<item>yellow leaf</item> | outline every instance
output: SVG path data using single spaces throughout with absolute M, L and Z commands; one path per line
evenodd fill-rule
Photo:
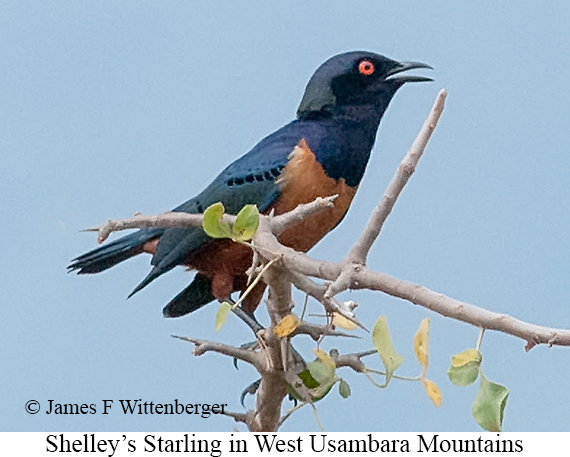
M 319 360 L 327 367 L 335 369 L 336 365 L 334 361 L 330 356 L 330 355 L 321 349 L 313 349 L 313 351 Z
M 299 325 L 299 321 L 296 315 L 292 314 L 288 314 L 280 321 L 274 329 L 274 333 L 279 337 L 284 337 L 292 333 Z
M 230 303 L 226 302 L 222 302 L 224 303 L 221 303 L 220 307 L 216 315 L 215 328 L 217 333 L 221 328 L 222 328 L 225 322 L 232 307 Z
M 466 365 L 470 362 L 475 362 L 476 364 L 480 364 L 482 360 L 482 355 L 478 350 L 474 349 L 468 349 L 452 357 L 452 363 L 451 361 L 452 366 L 459 368 Z
M 428 354 L 429 350 L 429 324 L 430 326 L 429 318 L 426 318 L 421 321 L 420 326 L 417 332 L 414 337 L 413 344 L 414 342 L 414 350 L 417 358 L 423 369 L 424 374 L 428 368 L 429 358 Z
M 422 383 L 425 390 L 428 396 L 433 403 L 436 407 L 440 407 L 442 402 L 442 394 L 440 390 L 436 384 L 426 378 L 422 378 Z
M 342 328 L 346 330 L 353 330 L 357 328 L 356 324 L 340 314 L 336 312 L 333 312 L 332 317 L 332 322 L 334 326 Z

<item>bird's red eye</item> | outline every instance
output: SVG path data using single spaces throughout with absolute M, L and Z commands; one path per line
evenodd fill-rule
M 366 76 L 368 76 L 374 73 L 375 69 L 374 65 L 371 61 L 367 60 L 364 60 L 359 63 L 358 69 L 360 73 Z

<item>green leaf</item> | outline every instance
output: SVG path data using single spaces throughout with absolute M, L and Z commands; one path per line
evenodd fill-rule
M 372 341 L 382 360 L 385 367 L 386 375 L 386 384 L 387 386 L 396 369 L 403 363 L 404 359 L 398 354 L 396 352 L 391 339 L 389 332 L 387 321 L 385 316 L 380 316 L 375 325 L 372 332 Z
M 311 397 L 314 402 L 318 401 L 324 398 L 331 390 L 334 384 L 334 381 L 332 382 L 323 383 L 316 388 L 311 390 Z
M 297 374 L 290 373 L 291 378 L 289 380 L 287 384 L 287 389 L 290 397 L 299 401 L 312 401 L 311 390 L 319 386 L 319 384 L 311 375 L 308 369 L 305 370 Z
M 259 212 L 256 205 L 251 204 L 243 207 L 238 213 L 233 228 L 232 239 L 239 241 L 246 241 L 252 239 L 256 232 L 259 224 Z
M 303 398 L 302 389 L 297 390 L 293 385 L 288 384 L 288 393 L 294 398 L 300 401 L 305 401 L 310 400 L 315 402 L 320 400 L 328 394 L 334 384 L 336 378 L 334 375 L 331 377 L 327 367 L 323 367 L 323 363 L 319 361 L 316 361 L 307 363 L 308 369 L 298 374 L 304 385 L 308 389 L 307 398 Z M 323 382 L 317 381 L 311 372 L 311 369 L 318 376 L 322 378 Z
M 306 369 L 298 374 L 298 377 L 302 380 L 304 385 L 309 389 L 313 389 L 319 386 L 319 382 L 313 377 L 308 369 Z
M 449 368 L 447 372 L 449 378 L 452 383 L 458 386 L 465 386 L 474 383 L 479 374 L 480 368 L 479 362 L 471 361 L 461 367 L 457 367 L 452 364 Z
M 319 385 L 316 387 L 311 389 L 311 398 L 315 401 L 321 400 L 323 398 L 327 395 L 336 381 L 335 368 L 328 365 L 319 360 L 307 363 L 307 367 L 313 379 L 317 381 Z
M 216 315 L 215 326 L 216 332 L 218 332 L 223 326 L 225 322 L 232 307 L 231 304 L 227 302 L 222 302 L 224 303 L 221 303 L 220 307 Z
M 305 400 L 297 391 L 295 387 L 290 384 L 287 384 L 287 392 L 290 398 L 298 401 L 305 401 Z
M 218 202 L 208 207 L 204 212 L 202 226 L 207 235 L 213 238 L 230 238 L 231 236 L 230 225 L 221 221 L 222 216 L 223 216 L 225 209 L 222 203 Z
M 351 393 L 351 389 L 349 384 L 343 379 L 341 377 L 339 385 L 339 393 L 342 397 L 346 399 L 346 398 L 350 397 Z
M 488 431 L 501 432 L 503 417 L 507 399 L 510 391 L 504 386 L 491 382 L 481 373 L 481 379 L 479 391 L 472 405 L 472 416 L 482 428 Z
M 307 363 L 307 367 L 312 377 L 320 384 L 334 381 L 335 373 L 335 368 L 328 365 L 319 360 L 318 360 Z

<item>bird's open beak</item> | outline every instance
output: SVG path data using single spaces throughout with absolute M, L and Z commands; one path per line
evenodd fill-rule
M 401 62 L 386 74 L 384 80 L 387 81 L 393 81 L 401 83 L 410 82 L 418 82 L 433 81 L 433 79 L 421 76 L 405 75 L 394 77 L 390 77 L 396 74 L 406 71 L 414 69 L 422 68 L 433 69 L 430 65 L 422 63 L 416 62 Z

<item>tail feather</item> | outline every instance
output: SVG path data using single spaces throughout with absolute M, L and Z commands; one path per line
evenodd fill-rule
M 102 272 L 127 259 L 143 252 L 143 247 L 146 242 L 158 237 L 163 233 L 164 229 L 143 229 L 86 253 L 74 259 L 68 267 L 68 271 L 77 271 L 78 274 L 89 274 Z
M 172 265 L 164 268 L 157 266 L 153 267 L 153 268 L 150 272 L 135 288 L 128 296 L 127 298 L 130 298 L 149 284 L 154 280 L 163 274 L 169 271 L 177 265 Z
M 163 310 L 164 317 L 170 318 L 183 316 L 197 310 L 215 299 L 211 291 L 211 279 L 198 273 L 195 277 L 192 283 L 181 292 L 166 305 Z
M 70 272 L 75 270 L 79 274 L 88 274 L 102 272 L 127 259 L 143 252 L 143 247 L 145 243 L 161 236 L 165 229 L 143 229 L 86 253 L 74 259 L 67 268 Z M 170 301 L 163 309 L 164 317 L 180 317 L 190 313 L 215 300 L 211 290 L 212 280 L 198 272 L 191 284 Z M 174 264 L 163 267 L 156 265 L 143 281 L 137 286 L 129 296 L 130 297 L 159 276 L 174 267 Z

